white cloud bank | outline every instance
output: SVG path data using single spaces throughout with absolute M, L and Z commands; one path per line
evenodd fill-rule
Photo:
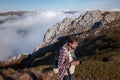
M 44 35 L 48 28 L 55 24 L 56 23 L 62 21 L 64 18 L 69 17 L 73 17 L 73 18 L 80 15 L 80 13 L 75 13 L 71 14 L 69 13 L 65 13 L 61 11 L 54 11 L 50 10 L 48 11 L 44 11 L 40 12 L 42 11 L 30 12 L 25 14 L 21 16 L 12 15 L 11 17 L 11 15 L 7 16 L 2 16 L 1 15 L 0 20 L 4 20 L 6 22 L 1 24 L 0 25 L 0 60 L 5 60 L 5 59 L 13 56 L 17 56 L 19 54 L 26 53 L 24 52 L 31 53 L 32 53 L 35 48 L 38 44 L 38 43 L 42 42 Z

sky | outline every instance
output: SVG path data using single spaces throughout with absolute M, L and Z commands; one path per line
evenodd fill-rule
M 44 10 L 82 10 L 86 9 L 84 10 L 91 9 L 101 9 L 105 10 L 117 8 L 120 8 L 119 3 L 120 5 L 120 0 L 0 0 L 0 12 L 7 11 L 29 11 Z

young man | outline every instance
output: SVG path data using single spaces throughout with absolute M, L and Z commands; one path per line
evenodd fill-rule
M 78 47 L 78 43 L 76 39 L 77 38 L 71 37 L 70 36 L 66 44 L 60 49 L 60 53 L 58 61 L 58 69 L 59 67 L 58 75 L 60 80 L 74 80 L 74 76 L 73 76 L 75 68 L 75 66 L 79 65 L 80 61 L 79 63 L 79 60 L 75 60 L 76 58 L 75 53 L 74 55 L 74 50 Z

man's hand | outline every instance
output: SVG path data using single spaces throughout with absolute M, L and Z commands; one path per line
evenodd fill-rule
M 73 61 L 72 60 L 71 65 L 75 65 L 76 66 L 80 64 L 79 60 L 75 61 Z

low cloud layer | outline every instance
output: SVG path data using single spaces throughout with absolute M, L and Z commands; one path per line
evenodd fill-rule
M 26 52 L 27 53 L 32 53 L 36 46 L 41 42 L 42 42 L 44 35 L 48 28 L 55 24 L 56 23 L 61 21 L 65 18 L 68 17 L 72 17 L 74 18 L 80 15 L 80 13 L 78 12 L 71 13 L 69 12 L 70 13 L 65 13 L 61 11 L 37 11 L 35 12 L 30 12 L 25 14 L 21 16 L 13 15 L 4 16 L 0 16 L 0 21 L 4 21 L 4 23 L 0 24 L 0 60 L 4 60 L 13 56 L 17 56 L 18 55 Z

